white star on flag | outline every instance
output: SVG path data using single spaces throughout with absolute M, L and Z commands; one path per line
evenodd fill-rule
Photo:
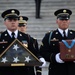
M 12 61 L 16 63 L 19 61 L 18 57 L 15 58 L 16 57 L 12 57 L 15 59 Z
M 13 50 L 14 48 L 17 52 L 18 47 L 19 48 L 17 44 L 15 46 L 14 44 Z
M 1 62 L 6 63 L 6 61 L 8 61 L 5 56 L 4 59 L 3 57 Z
M 25 56 L 25 61 L 28 62 L 31 60 L 29 57 L 30 56 L 26 57 Z

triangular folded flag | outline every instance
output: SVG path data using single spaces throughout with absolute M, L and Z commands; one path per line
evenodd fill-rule
M 5 52 L 2 52 L 1 56 L 0 54 L 0 66 L 38 66 L 42 65 L 42 61 L 41 63 L 38 58 L 28 49 L 17 39 L 16 39 L 3 51 Z

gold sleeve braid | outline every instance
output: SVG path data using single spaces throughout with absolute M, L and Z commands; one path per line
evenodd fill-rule
M 36 72 L 43 72 L 41 70 L 37 70 Z

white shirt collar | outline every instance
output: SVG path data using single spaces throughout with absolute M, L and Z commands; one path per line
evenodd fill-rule
M 18 30 L 16 30 L 15 32 L 14 30 L 15 36 L 16 39 L 18 35 Z M 13 33 L 9 30 L 7 30 L 8 33 L 12 38 L 11 33 Z
M 58 31 L 62 34 L 60 35 L 65 36 L 63 34 L 63 30 L 59 28 L 58 27 Z M 65 30 L 66 36 L 68 36 L 68 29 Z

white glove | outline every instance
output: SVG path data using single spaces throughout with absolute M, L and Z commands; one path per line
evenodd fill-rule
M 75 64 L 75 61 L 73 61 L 74 62 Z
M 43 58 L 38 59 L 42 62 L 43 62 L 42 66 L 38 66 L 40 67 L 41 67 L 41 68 L 46 66 L 46 62 L 44 58 Z
M 56 62 L 60 63 L 64 63 L 64 61 L 60 59 L 60 53 L 57 53 L 55 57 L 56 61 Z

